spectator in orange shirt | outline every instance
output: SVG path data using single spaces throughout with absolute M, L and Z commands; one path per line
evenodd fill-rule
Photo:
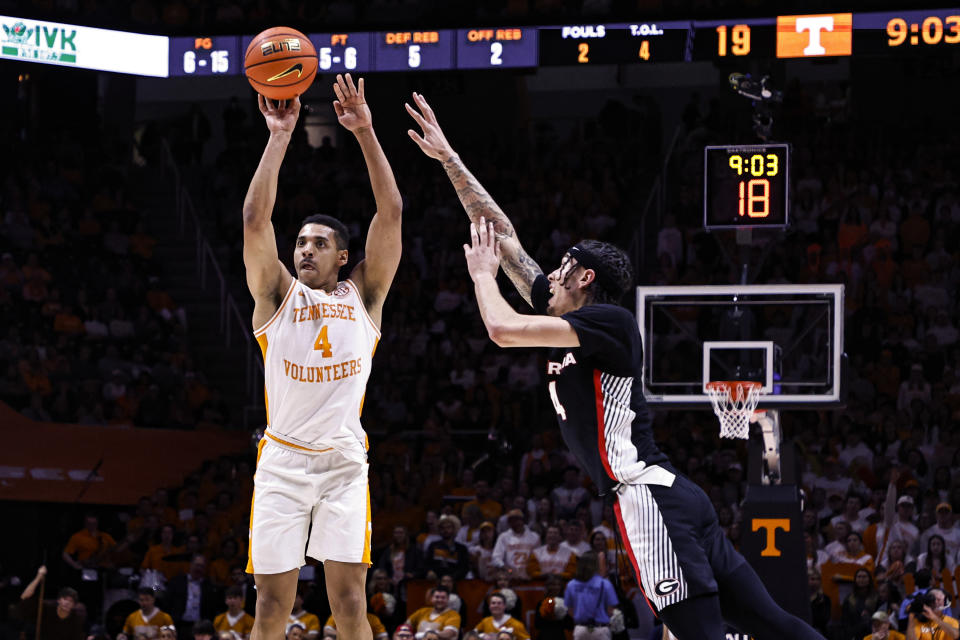
M 474 482 L 473 486 L 475 498 L 462 506 L 464 510 L 473 506 L 478 507 L 482 513 L 483 519 L 496 522 L 502 513 L 503 509 L 501 504 L 490 498 L 490 487 L 488 481 L 479 479 Z
M 236 541 L 232 538 L 225 538 L 220 546 L 220 555 L 210 563 L 208 572 L 210 580 L 217 585 L 227 585 L 230 579 L 230 568 L 234 565 L 240 562 L 239 551 Z
M 145 260 L 149 260 L 153 257 L 153 253 L 156 242 L 154 238 L 145 232 L 143 222 L 137 224 L 135 231 L 129 238 L 129 249 L 131 253 Z
M 912 252 L 914 248 L 925 249 L 929 241 L 930 235 L 930 227 L 929 223 L 924 216 L 921 208 L 914 205 L 911 209 L 909 217 L 901 223 L 900 227 L 901 249 L 906 252 Z
M 178 558 L 166 558 L 184 553 L 184 547 L 174 546 L 174 528 L 170 525 L 162 525 L 159 544 L 153 545 L 149 548 L 141 564 L 141 568 L 159 571 L 168 580 L 174 577 L 182 567 L 182 560 Z
M 51 395 L 52 389 L 50 381 L 43 369 L 36 350 L 32 348 L 28 348 L 26 358 L 21 359 L 18 364 L 18 369 L 22 380 L 30 392 L 38 392 L 43 396 Z
M 116 542 L 109 534 L 99 530 L 98 517 L 94 514 L 86 514 L 84 521 L 84 528 L 72 535 L 62 553 L 63 560 L 70 566 L 77 570 L 100 567 L 107 560 L 110 550 L 116 546 Z
M 154 513 L 153 508 L 153 503 L 149 497 L 143 496 L 138 500 L 135 515 L 128 521 L 128 529 L 138 532 L 146 526 L 147 518 Z
M 227 607 L 227 611 L 218 615 L 213 622 L 214 628 L 217 632 L 230 631 L 237 635 L 240 640 L 246 640 L 253 628 L 254 618 L 243 610 L 242 606 L 244 598 L 242 590 L 235 586 L 227 589 L 225 593 L 225 600 Z
M 65 305 L 55 316 L 53 328 L 55 332 L 64 333 L 71 335 L 77 335 L 85 333 L 84 323 L 76 313 L 72 305 Z
M 169 503 L 169 492 L 164 488 L 159 488 L 154 492 L 153 499 L 153 504 L 154 510 L 160 518 L 161 522 L 168 524 L 176 524 L 178 521 L 178 515 L 175 509 Z

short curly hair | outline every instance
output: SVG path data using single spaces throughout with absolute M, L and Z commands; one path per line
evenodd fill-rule
M 612 244 L 595 240 L 582 240 L 577 244 L 594 256 L 601 262 L 607 275 L 613 281 L 602 287 L 596 278 L 587 289 L 591 297 L 591 303 L 618 304 L 631 285 L 633 269 L 631 261 L 626 252 Z
M 334 217 L 323 214 L 315 214 L 305 218 L 300 225 L 301 229 L 308 224 L 317 224 L 324 225 L 331 228 L 335 232 L 336 236 L 335 241 L 337 250 L 345 250 L 349 248 L 350 238 L 350 234 L 346 225 L 342 222 Z

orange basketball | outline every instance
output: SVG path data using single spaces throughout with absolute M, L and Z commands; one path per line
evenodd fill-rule
M 287 27 L 275 27 L 264 31 L 254 37 L 246 49 L 244 64 L 246 76 L 255 90 L 266 97 L 275 100 L 287 100 L 303 94 L 313 82 L 318 66 L 316 50 L 308 38 L 298 30 Z

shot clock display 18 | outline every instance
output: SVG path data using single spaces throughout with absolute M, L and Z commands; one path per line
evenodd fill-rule
M 757 145 L 723 146 L 706 146 L 704 153 L 704 228 L 709 229 L 728 229 L 762 227 L 781 228 L 788 225 L 789 171 L 790 150 L 788 144 L 762 144 Z

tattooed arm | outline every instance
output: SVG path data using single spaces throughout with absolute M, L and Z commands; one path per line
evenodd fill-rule
M 472 223 L 479 225 L 482 217 L 493 224 L 500 247 L 500 265 L 523 298 L 532 306 L 531 289 L 533 282 L 543 271 L 523 248 L 509 219 L 485 189 L 466 167 L 447 141 L 437 122 L 435 114 L 422 95 L 414 92 L 413 97 L 421 112 L 406 104 L 407 110 L 424 132 L 422 137 L 413 130 L 408 130 L 408 134 L 425 154 L 440 161 Z

